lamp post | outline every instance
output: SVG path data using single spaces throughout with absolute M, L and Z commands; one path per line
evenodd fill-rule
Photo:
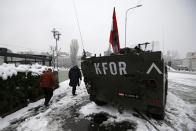
M 142 5 L 138 5 L 127 9 L 126 11 L 125 22 L 125 48 L 126 46 L 126 32 L 127 20 L 127 14 L 129 10 L 139 7 L 143 6 Z
M 55 28 L 51 31 L 53 34 L 53 36 L 56 41 L 56 48 L 55 46 L 56 54 L 55 61 L 57 65 L 57 66 L 56 66 L 58 70 L 58 47 L 57 41 L 59 41 L 60 37 L 61 34 L 59 33 L 60 32 L 55 29 Z

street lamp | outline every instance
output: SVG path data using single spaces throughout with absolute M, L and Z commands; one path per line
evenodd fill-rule
M 53 34 L 53 36 L 56 41 L 56 48 L 55 46 L 56 54 L 56 59 L 55 57 L 57 64 L 57 70 L 58 68 L 58 48 L 57 41 L 59 41 L 60 37 L 61 34 L 59 32 L 59 30 L 58 32 L 55 28 L 51 31 Z
M 127 14 L 129 10 L 139 7 L 143 6 L 142 5 L 138 5 L 127 9 L 126 11 L 125 22 L 125 48 L 126 46 L 126 31 L 127 19 Z

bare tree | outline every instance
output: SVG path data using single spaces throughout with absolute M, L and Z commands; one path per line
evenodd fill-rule
M 78 42 L 76 39 L 74 39 L 71 41 L 70 48 L 70 57 L 72 65 L 73 66 L 78 65 L 78 62 L 77 55 L 79 47 Z

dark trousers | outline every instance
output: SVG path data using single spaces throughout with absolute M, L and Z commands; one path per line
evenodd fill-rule
M 45 100 L 44 104 L 47 105 L 48 105 L 48 104 L 50 100 L 53 95 L 53 88 L 49 88 L 43 87 L 45 95 Z
M 75 95 L 76 90 L 76 86 L 72 86 L 72 94 Z

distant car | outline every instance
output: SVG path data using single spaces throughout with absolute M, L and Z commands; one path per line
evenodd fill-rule
M 180 66 L 173 66 L 172 68 L 176 69 L 174 70 L 180 70 L 178 71 L 182 70 L 185 71 L 189 71 L 189 68 L 188 67 Z
M 182 70 L 189 71 L 189 68 L 187 67 L 180 67 L 179 70 Z

